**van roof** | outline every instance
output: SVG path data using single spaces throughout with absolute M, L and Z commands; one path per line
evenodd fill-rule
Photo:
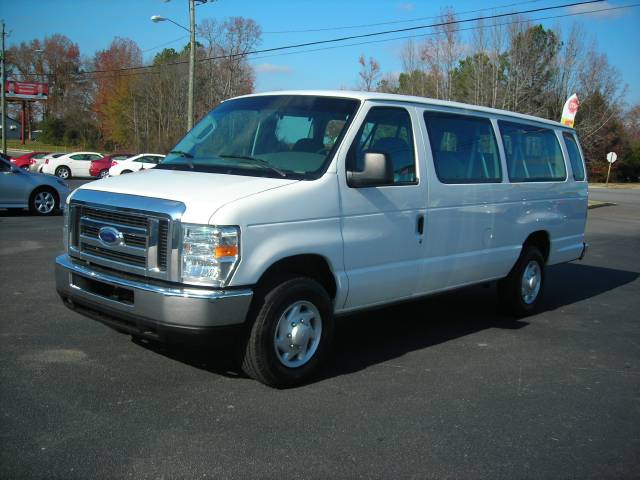
M 364 101 L 368 100 L 401 102 L 432 106 L 437 106 L 446 107 L 475 112 L 488 113 L 536 122 L 543 123 L 569 130 L 574 130 L 569 127 L 563 125 L 559 122 L 539 117 L 504 110 L 458 102 L 439 100 L 430 98 L 406 95 L 375 92 L 340 90 L 283 90 L 281 91 L 271 91 L 245 95 L 237 98 L 243 98 L 256 96 L 279 95 L 307 95 L 331 97 L 350 98 Z

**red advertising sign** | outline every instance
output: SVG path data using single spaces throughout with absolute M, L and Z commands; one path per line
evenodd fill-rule
M 10 80 L 5 82 L 5 92 L 8 99 L 15 98 L 15 99 L 38 100 L 42 100 L 47 99 L 49 92 L 49 85 L 45 83 L 33 82 L 19 82 Z

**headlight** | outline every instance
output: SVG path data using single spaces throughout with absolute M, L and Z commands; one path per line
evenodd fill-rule
M 216 226 L 189 224 L 182 224 L 182 231 L 183 235 L 181 257 L 181 274 L 183 283 L 205 284 L 220 287 L 226 287 L 240 258 L 240 229 L 235 226 Z

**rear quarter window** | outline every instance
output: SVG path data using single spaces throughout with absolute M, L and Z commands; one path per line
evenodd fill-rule
M 577 181 L 581 181 L 585 180 L 585 174 L 583 162 L 575 136 L 567 132 L 563 132 L 563 137 L 573 172 L 573 178 Z

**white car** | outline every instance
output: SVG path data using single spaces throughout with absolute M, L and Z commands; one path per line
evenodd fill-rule
M 109 171 L 109 176 L 115 176 L 128 173 L 136 172 L 140 170 L 150 169 L 155 167 L 164 159 L 165 155 L 147 153 L 143 153 L 121 161 L 113 161 Z
M 67 152 L 53 152 L 55 153 L 50 153 L 46 155 L 41 159 L 40 159 L 33 165 L 32 166 L 31 170 L 40 173 L 42 173 L 42 169 L 44 168 L 45 163 L 49 160 L 57 158 L 68 154 Z
M 56 158 L 50 158 L 45 160 L 45 164 L 42 168 L 42 173 L 53 174 L 62 179 L 68 179 L 72 177 L 91 177 L 90 170 L 91 161 L 103 158 L 102 154 L 95 152 L 75 152 L 62 155 Z

